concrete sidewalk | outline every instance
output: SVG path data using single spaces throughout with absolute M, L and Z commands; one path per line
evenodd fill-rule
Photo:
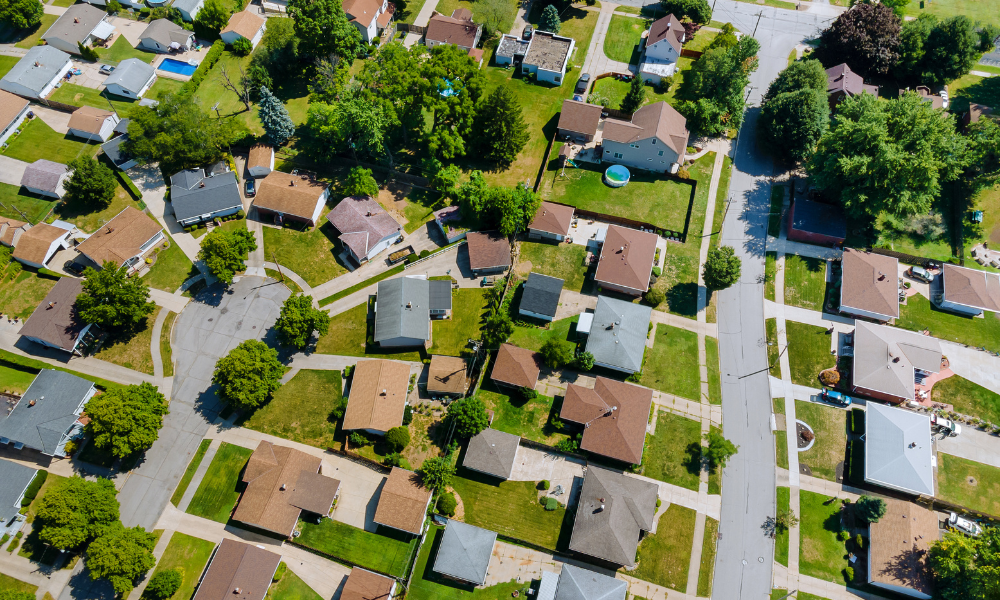
M 612 60 L 605 55 L 603 47 L 613 13 L 619 5 L 611 3 L 602 2 L 594 32 L 581 73 L 590 73 L 592 80 L 595 76 L 611 72 L 618 73 L 629 73 L 633 68 L 629 64 Z

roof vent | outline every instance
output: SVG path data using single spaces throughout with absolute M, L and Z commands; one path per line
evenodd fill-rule
M 411 302 L 407 302 L 406 307 L 407 309 L 411 309 L 412 308 L 412 304 Z
M 199 188 L 204 188 L 205 186 L 205 182 L 203 181 L 199 183 Z
M 293 180 L 289 180 L 289 186 L 295 186 L 295 182 Z
M 35 61 L 33 65 L 35 67 L 39 67 L 41 66 L 40 62 L 36 61 Z
M 72 21 L 76 24 L 80 23 L 79 18 L 74 18 L 74 21 Z
M 281 492 L 286 490 L 286 484 L 283 483 L 280 487 Z
M 882 281 L 885 280 L 886 276 L 885 274 L 880 271 L 879 270 L 879 274 L 878 281 Z
M 387 394 L 387 389 L 384 388 L 381 393 L 381 395 L 386 396 Z
M 234 588 L 233 593 L 235 594 L 239 594 L 242 592 L 241 588 L 237 587 L 238 588 Z
M 602 503 L 600 506 L 599 510 L 598 510 L 599 512 L 604 510 L 605 509 L 605 505 Z
M 50 309 L 55 307 L 57 303 L 58 302 L 53 301 L 48 303 L 48 308 Z
M 911 442 L 908 447 L 908 448 L 912 449 L 916 447 L 918 445 L 914 442 Z

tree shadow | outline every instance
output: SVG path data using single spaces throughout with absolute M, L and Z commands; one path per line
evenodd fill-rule
M 993 107 L 1000 107 L 1000 77 L 989 77 L 961 89 L 951 101 L 950 111 L 951 113 L 960 115 L 967 111 L 970 103 L 982 104 Z
M 676 313 L 689 316 L 695 316 L 697 311 L 698 284 L 694 282 L 678 283 L 668 288 L 665 295 L 667 305 L 670 311 Z
M 703 448 L 699 442 L 693 442 L 685 448 L 685 455 L 681 463 L 690 474 L 700 477 L 704 462 L 702 455 Z

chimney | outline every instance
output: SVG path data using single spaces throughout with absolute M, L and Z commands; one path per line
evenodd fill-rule
M 885 274 L 880 271 L 879 270 L 879 274 L 878 281 L 882 281 L 885 280 L 886 276 Z
M 38 67 L 41 66 L 39 62 L 37 61 L 35 61 L 33 65 L 34 67 Z
M 293 180 L 289 180 L 289 186 L 295 186 L 295 182 Z
M 204 188 L 205 186 L 205 182 L 203 181 L 199 183 L 199 188 Z
M 407 309 L 411 309 L 412 308 L 412 304 L 411 302 L 407 302 L 406 307 Z

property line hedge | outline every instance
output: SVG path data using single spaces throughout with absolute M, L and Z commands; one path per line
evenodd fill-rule
M 220 59 L 225 48 L 225 43 L 220 39 L 214 41 L 210 49 L 189 80 L 181 88 L 179 95 L 183 97 L 188 97 L 194 94 L 200 85 L 214 65 Z
M 29 506 L 35 498 L 48 476 L 48 472 L 44 469 L 38 471 L 26 489 L 21 501 L 21 506 L 24 507 Z
M 865 420 L 866 414 L 864 410 L 855 407 L 851 412 L 851 433 L 858 434 L 865 434 Z

